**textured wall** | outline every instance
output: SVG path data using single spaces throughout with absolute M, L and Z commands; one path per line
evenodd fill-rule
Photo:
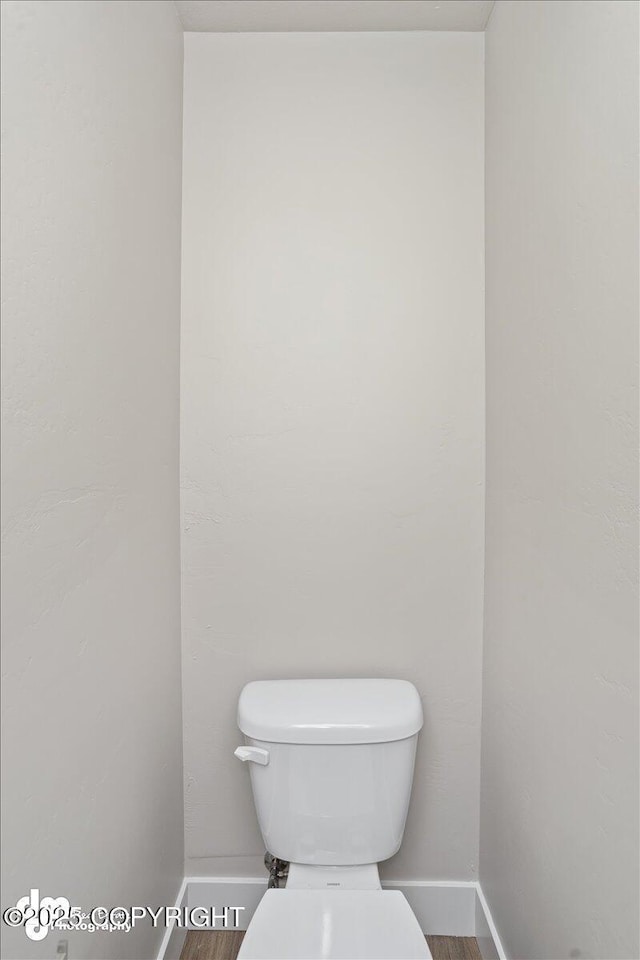
M 187 873 L 262 873 L 262 842 L 257 829 L 247 771 L 234 757 L 236 700 L 244 682 L 255 678 L 373 675 L 411 678 L 423 696 L 427 724 L 419 746 L 413 802 L 404 847 L 386 874 L 406 877 L 473 878 L 477 871 L 483 519 L 483 36 L 469 34 L 353 34 L 186 35 L 183 275 L 182 396 L 183 603 Z
M 173 903 L 182 872 L 182 797 L 179 632 L 178 401 L 182 35 L 171 2 L 48 2 L 3 2 L 3 328 L 2 333 L 3 439 L 3 907 L 38 886 L 42 895 L 66 896 L 79 906 Z M 162 931 L 140 930 L 134 933 L 70 935 L 70 957 L 151 958 Z M 58 934 L 37 944 L 3 926 L 3 957 L 54 957 Z
M 638 602 L 637 598 L 638 114 L 638 4 L 627 2 L 499 2 L 490 18 L 486 50 L 487 174 L 487 519 L 481 845 L 481 880 L 510 957 L 524 958 L 638 958 Z

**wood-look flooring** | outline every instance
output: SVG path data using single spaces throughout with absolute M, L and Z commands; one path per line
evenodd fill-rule
M 189 931 L 181 955 L 181 960 L 236 960 L 244 934 L 244 931 Z M 426 936 L 427 941 L 434 960 L 482 960 L 475 937 L 461 937 Z

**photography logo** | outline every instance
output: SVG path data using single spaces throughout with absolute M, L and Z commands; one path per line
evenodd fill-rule
M 24 926 L 27 937 L 34 941 L 41 941 L 48 935 L 50 928 L 60 920 L 68 918 L 77 912 L 79 908 L 72 908 L 68 899 L 64 897 L 45 897 L 40 900 L 39 889 L 30 889 L 30 895 L 19 898 L 14 908 L 10 907 L 4 910 L 2 917 L 5 924 L 12 927 Z

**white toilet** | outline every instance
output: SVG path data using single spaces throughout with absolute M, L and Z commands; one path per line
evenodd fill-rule
M 431 957 L 423 932 L 402 893 L 381 890 L 377 864 L 399 851 L 409 805 L 417 737 L 424 720 L 416 687 L 406 681 L 381 679 L 259 681 L 247 684 L 240 695 L 237 721 L 247 743 L 235 755 L 248 763 L 259 824 L 268 852 L 290 864 L 286 887 L 266 891 L 245 933 L 238 960 L 419 960 Z

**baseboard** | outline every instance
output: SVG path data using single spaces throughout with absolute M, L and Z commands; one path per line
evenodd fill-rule
M 179 960 L 187 933 L 187 929 L 179 924 L 174 920 L 168 925 L 159 950 L 158 956 L 158 960 Z M 188 893 L 188 882 L 186 878 L 182 881 L 174 906 L 178 909 L 182 909 L 187 905 Z
M 187 903 L 189 910 L 200 908 L 208 909 L 215 908 L 215 912 L 219 915 L 223 913 L 225 909 L 238 908 L 237 919 L 234 929 L 246 930 L 256 908 L 267 889 L 267 880 L 266 875 L 259 878 L 213 878 L 195 877 L 186 879 L 188 892 Z M 214 927 L 201 927 L 198 929 L 224 929 L 218 921 Z
M 476 937 L 483 960 L 508 960 L 503 947 L 480 883 L 476 883 Z
M 382 881 L 383 889 L 397 890 L 404 894 L 424 933 L 428 935 L 470 937 L 475 936 L 475 915 L 476 889 L 474 881 L 398 881 Z
M 507 960 L 487 903 L 479 884 L 474 881 L 383 881 L 383 888 L 403 892 L 426 935 L 477 937 L 483 960 Z M 187 914 L 196 908 L 209 911 L 213 908 L 219 919 L 226 911 L 230 921 L 228 928 L 246 930 L 255 910 L 267 887 L 266 877 L 186 877 L 175 905 L 187 908 Z M 178 960 L 188 929 L 224 929 L 223 921 L 218 919 L 211 925 L 197 926 L 189 922 L 186 928 L 175 923 L 166 933 L 157 960 Z M 230 908 L 237 908 L 237 913 L 232 913 Z

